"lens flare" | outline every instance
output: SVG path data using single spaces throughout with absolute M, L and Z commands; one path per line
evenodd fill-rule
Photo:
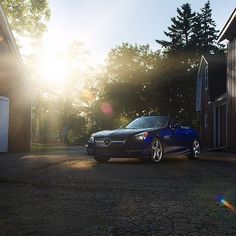
M 101 104 L 100 108 L 101 112 L 103 112 L 107 117 L 111 118 L 113 115 L 114 114 L 112 106 L 110 103 L 105 102 Z
M 233 211 L 236 211 L 235 207 L 229 202 L 225 200 L 224 196 L 221 195 L 217 197 L 217 202 L 227 208 Z

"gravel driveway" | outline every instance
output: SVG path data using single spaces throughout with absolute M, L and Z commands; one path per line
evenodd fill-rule
M 204 156 L 198 161 L 190 161 L 183 157 L 171 157 L 156 165 L 137 159 L 113 159 L 107 164 L 98 164 L 90 157 L 86 156 L 84 148 L 74 148 L 71 152 L 52 154 L 10 155 L 0 155 L 0 235 L 146 235 L 236 235 L 236 213 L 218 204 L 216 198 L 218 194 L 222 194 L 232 203 L 236 206 L 236 158 L 210 155 Z

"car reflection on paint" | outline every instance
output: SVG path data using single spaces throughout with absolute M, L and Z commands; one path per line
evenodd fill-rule
M 200 145 L 199 136 L 196 130 L 182 125 L 177 121 L 167 116 L 143 116 L 132 121 L 129 125 L 122 129 L 108 130 L 97 132 L 91 135 L 88 141 L 87 148 L 87 154 L 92 155 L 97 162 L 106 162 L 111 158 L 136 157 L 149 159 L 156 163 L 160 162 L 164 156 L 171 154 L 185 154 L 190 159 L 197 160 L 200 155 Z

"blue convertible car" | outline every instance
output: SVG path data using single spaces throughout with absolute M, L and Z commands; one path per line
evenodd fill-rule
M 95 160 L 99 162 L 107 162 L 112 157 L 136 157 L 149 158 L 156 163 L 161 161 L 166 154 L 186 154 L 189 159 L 198 159 L 200 155 L 200 145 L 198 132 L 191 128 L 182 126 L 180 123 L 168 116 L 144 116 L 136 119 L 124 128 L 120 129 L 102 131 L 92 134 L 88 141 L 87 149 L 87 153 L 94 156 Z

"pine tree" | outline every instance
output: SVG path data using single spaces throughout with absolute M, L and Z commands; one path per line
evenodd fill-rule
M 197 55 L 202 53 L 203 37 L 202 38 L 203 32 L 202 22 L 201 15 L 198 13 L 197 13 L 194 19 L 193 29 L 192 30 L 191 41 L 191 45 L 192 49 Z
M 156 40 L 156 42 L 160 44 L 163 48 L 164 47 L 166 52 L 169 53 L 178 51 L 182 49 L 190 49 L 192 31 L 193 25 L 194 24 L 195 12 L 192 12 L 191 5 L 187 3 L 181 6 L 181 8 L 177 8 L 177 13 L 178 13 L 177 17 L 175 17 L 171 18 L 172 24 L 168 28 L 169 32 L 164 32 L 167 37 L 170 38 L 170 41 L 162 40 Z
M 191 39 L 192 42 L 192 46 L 198 54 L 207 53 L 216 53 L 220 51 L 219 47 L 216 43 L 217 37 L 219 31 L 217 29 L 216 31 L 216 26 L 215 22 L 212 18 L 212 10 L 210 5 L 210 1 L 207 1 L 204 6 L 204 7 L 200 9 L 200 13 L 197 14 L 194 20 L 193 31 L 193 33 Z

